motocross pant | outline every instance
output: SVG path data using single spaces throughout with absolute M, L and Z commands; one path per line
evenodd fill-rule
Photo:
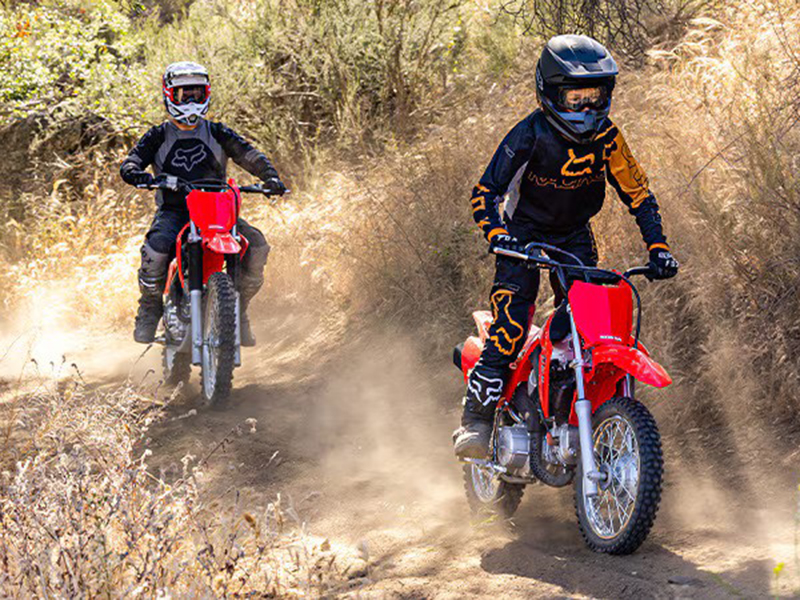
M 464 420 L 491 420 L 497 402 L 501 396 L 509 370 L 509 366 L 516 358 L 526 338 L 529 324 L 533 316 L 540 283 L 540 271 L 512 258 L 497 256 L 495 276 L 490 298 L 493 319 L 480 359 L 469 376 L 464 402 Z M 538 242 L 551 245 L 574 254 L 587 266 L 597 266 L 598 256 L 593 233 L 589 224 L 567 234 L 550 234 L 541 232 L 530 227 L 516 226 L 512 223 L 506 229 L 522 243 Z M 555 306 L 559 306 L 565 297 L 555 275 L 551 272 L 550 281 L 555 294 Z M 576 278 L 578 274 L 566 272 L 568 285 Z M 570 262 L 565 257 L 553 256 L 557 261 Z
M 143 300 L 151 300 L 160 306 L 161 298 L 166 282 L 169 264 L 176 251 L 176 242 L 179 232 L 189 221 L 189 211 L 162 209 L 157 211 L 141 249 L 141 265 L 138 275 L 140 291 Z M 237 223 L 238 230 L 250 243 L 242 261 L 240 288 L 243 305 L 247 304 L 263 285 L 264 279 L 264 271 L 270 248 L 262 232 L 240 218 Z

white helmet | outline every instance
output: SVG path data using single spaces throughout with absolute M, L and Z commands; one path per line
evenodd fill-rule
M 199 119 L 207 114 L 210 100 L 210 85 L 208 73 L 205 67 L 199 64 L 191 62 L 179 62 L 168 65 L 162 79 L 164 100 L 167 111 L 172 118 L 181 123 L 188 125 L 194 125 Z

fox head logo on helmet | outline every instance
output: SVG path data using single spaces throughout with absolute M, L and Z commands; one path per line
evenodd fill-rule
M 194 167 L 202 162 L 208 156 L 205 148 L 202 144 L 189 149 L 181 148 L 177 149 L 171 163 L 173 166 L 185 169 L 186 172 L 191 172 Z

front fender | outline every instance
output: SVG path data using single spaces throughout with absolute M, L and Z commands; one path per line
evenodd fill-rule
M 218 254 L 239 254 L 243 250 L 241 246 L 229 232 L 213 232 L 209 235 L 204 237 L 203 241 L 205 246 L 210 250 Z
M 604 364 L 610 364 L 631 375 L 639 381 L 657 388 L 662 388 L 671 384 L 672 380 L 664 368 L 640 349 L 622 345 L 612 344 L 604 344 L 596 347 L 592 350 L 593 373 Z

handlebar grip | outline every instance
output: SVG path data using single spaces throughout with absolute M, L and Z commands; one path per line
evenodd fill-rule
M 501 247 L 495 247 L 490 249 L 490 253 L 491 252 L 497 255 L 501 255 L 526 261 L 531 260 L 528 254 L 515 251 Z
M 239 188 L 240 191 L 246 193 L 259 193 L 269 197 L 272 196 L 282 196 L 290 193 L 291 190 L 286 190 L 282 192 L 278 192 L 267 190 L 255 185 L 250 186 L 243 186 Z
M 497 246 L 490 248 L 490 252 L 495 254 L 517 259 L 527 263 L 530 266 L 546 267 L 548 268 L 555 265 L 556 263 L 547 257 L 541 254 L 536 255 L 526 252 L 521 252 L 505 248 L 501 246 Z

